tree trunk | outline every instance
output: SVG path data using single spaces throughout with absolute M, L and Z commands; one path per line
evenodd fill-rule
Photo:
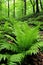
M 40 0 L 40 5 L 42 11 L 43 9 L 43 8 L 41 0 Z
M 0 15 L 2 15 L 2 0 L 0 0 Z
M 35 13 L 35 2 L 33 3 L 32 4 L 32 0 L 29 1 L 31 2 L 33 9 L 33 13 Z
M 0 1 L 0 10 L 2 10 L 2 1 Z
M 33 13 L 35 13 L 35 5 L 33 5 Z
M 39 12 L 38 0 L 36 0 L 36 13 L 40 13 Z
M 15 17 L 15 0 L 14 1 L 13 7 L 14 6 L 13 17 Z
M 24 0 L 24 15 L 26 15 L 26 0 Z
M 9 9 L 9 0 L 8 1 L 8 18 L 10 14 Z

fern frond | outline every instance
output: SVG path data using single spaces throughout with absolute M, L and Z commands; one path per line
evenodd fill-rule
M 22 59 L 24 59 L 25 55 L 26 54 L 21 53 L 19 54 L 15 54 L 10 57 L 9 64 L 13 63 L 12 64 L 12 65 L 16 63 L 21 65 Z
M 30 47 L 30 45 L 31 47 L 33 43 L 35 43 L 39 36 L 38 35 L 38 27 L 32 28 L 32 29 L 25 23 L 24 23 L 21 25 L 18 23 L 14 25 L 16 38 L 17 42 L 17 43 L 21 49 L 22 50 L 26 50 L 27 48 L 27 51 Z
M 30 55 L 39 53 L 39 50 L 42 46 L 43 48 L 43 42 L 38 42 L 36 43 L 30 47 L 30 48 L 27 52 L 26 50 L 26 55 Z
M 3 40 L 0 42 L 0 51 L 4 49 L 6 50 L 10 50 L 14 52 L 15 54 L 15 50 L 17 53 L 18 49 L 17 47 L 13 42 L 13 44 Z

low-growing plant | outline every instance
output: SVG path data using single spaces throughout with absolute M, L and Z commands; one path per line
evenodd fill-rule
M 5 24 L 3 28 L 3 31 L 0 31 L 0 36 L 1 34 L 0 40 L 1 38 L 0 43 L 0 52 L 1 54 L 3 50 L 4 52 L 2 53 L 5 54 L 9 54 L 10 56 L 8 59 L 8 60 L 7 64 L 10 65 L 21 65 L 21 63 L 25 57 L 25 56 L 29 55 L 36 54 L 39 52 L 39 48 L 43 47 L 43 42 L 39 42 L 38 37 L 39 39 L 39 29 L 38 31 L 39 26 L 38 26 L 34 28 L 30 28 L 27 23 L 19 22 L 15 22 L 15 24 L 11 25 L 13 24 L 5 23 Z M 11 55 L 12 50 L 13 52 Z M 10 55 L 9 53 L 10 51 Z M 3 38 L 2 39 L 2 37 L 3 37 Z M 4 51 L 4 50 L 5 50 L 6 51 Z M 1 59 L 2 59 L 2 58 L 1 57 Z

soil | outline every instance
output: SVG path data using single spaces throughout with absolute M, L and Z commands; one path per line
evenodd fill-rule
M 43 41 L 43 31 L 40 31 L 39 35 L 40 33 L 40 41 Z
M 30 55 L 27 56 L 25 60 L 24 58 L 24 61 L 22 65 L 43 65 L 43 53 L 39 52 L 41 53 L 39 53 L 35 55 L 34 54 Z

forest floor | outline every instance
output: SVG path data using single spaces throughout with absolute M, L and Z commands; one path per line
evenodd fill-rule
M 37 14 L 33 14 L 29 16 L 26 16 L 20 19 L 22 22 L 26 21 L 30 27 L 34 27 L 38 25 L 40 25 L 39 29 L 40 31 L 39 30 L 40 38 L 39 39 L 40 41 L 43 41 L 43 12 Z M 43 65 L 43 53 L 40 52 L 38 54 L 30 56 L 29 57 L 27 56 L 27 59 L 25 60 L 25 63 L 27 61 L 27 64 L 26 65 L 28 65 L 29 62 L 31 65 Z M 30 58 L 28 59 L 28 58 Z M 32 63 L 34 63 L 32 64 Z M 29 61 L 30 60 L 30 61 Z M 25 65 L 25 64 L 24 65 Z
M 39 12 L 41 13 L 33 14 L 32 14 L 28 16 L 23 17 L 20 19 L 18 19 L 22 21 L 22 22 L 26 21 L 27 22 L 29 26 L 33 27 L 39 25 L 40 25 L 39 30 L 40 30 L 39 34 L 40 32 L 40 40 L 43 41 L 43 12 Z
M 29 15 L 30 16 L 21 17 L 23 18 L 17 20 L 24 22 L 27 22 L 30 27 L 34 27 L 40 24 L 40 29 L 39 27 L 40 33 L 39 31 L 40 37 L 40 41 L 43 41 L 43 13 L 41 11 L 41 13 Z M 42 61 L 43 62 L 43 54 L 41 52 L 40 54 L 34 55 L 27 57 L 27 59 L 25 60 L 27 63 L 27 64 L 24 65 L 28 65 L 28 63 L 29 62 L 31 61 L 31 63 L 32 63 L 32 59 L 35 64 L 33 65 L 42 65 L 43 65 L 43 64 Z M 1 25 L 1 21 L 0 23 Z M 29 61 L 27 60 L 31 60 Z M 38 62 L 37 61 L 39 61 L 39 63 Z M 36 63 L 36 62 L 38 63 L 36 64 Z M 6 19 L 5 18 L 5 20 L 6 20 Z M 2 19 L 2 21 L 3 21 L 3 20 Z M 3 24 L 3 23 L 2 22 L 2 24 Z M 41 64 L 40 63 L 42 63 L 42 64 Z M 40 61 L 40 60 L 41 60 L 41 61 Z
M 39 12 L 41 13 L 30 14 L 32 15 L 27 15 L 19 19 L 22 21 L 26 21 L 31 19 L 35 20 L 33 19 L 40 18 L 40 20 L 43 21 L 43 19 L 41 19 L 40 16 L 43 18 L 43 12 Z

